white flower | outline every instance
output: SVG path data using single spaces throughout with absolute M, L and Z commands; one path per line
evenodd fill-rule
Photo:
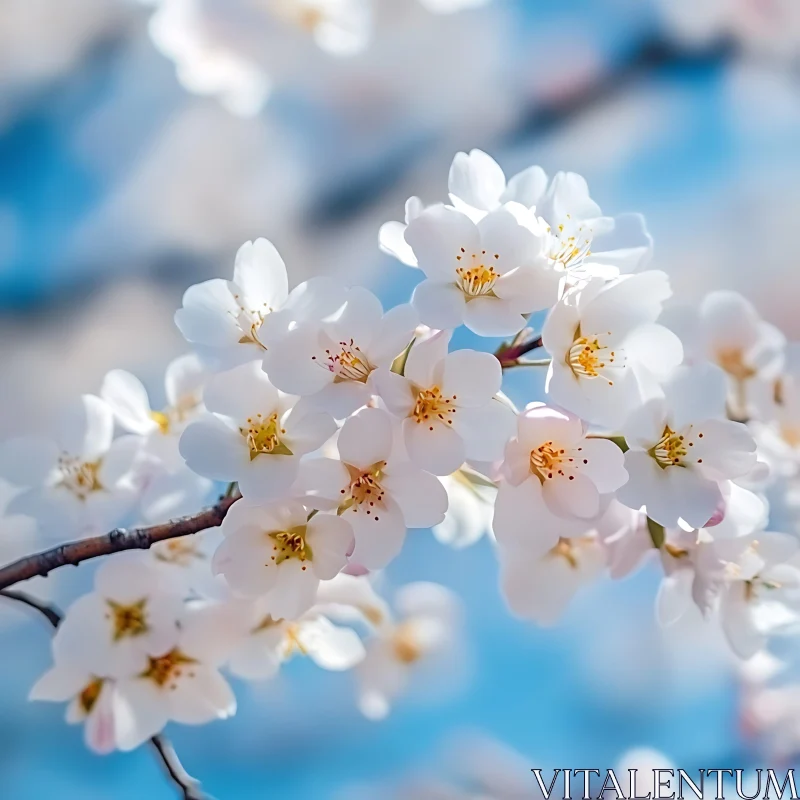
M 66 653 L 71 661 L 101 676 L 120 677 L 136 673 L 145 667 L 149 656 L 160 654 L 174 639 L 177 625 L 183 614 L 182 596 L 173 589 L 145 553 L 118 553 L 104 562 L 95 575 L 94 591 L 80 598 L 70 606 L 55 635 L 54 646 Z
M 111 409 L 104 401 L 94 395 L 83 395 L 79 401 L 68 404 L 58 416 L 54 440 L 39 436 L 30 436 L 9 440 L 0 447 L 0 475 L 14 485 L 25 489 L 9 503 L 9 512 L 27 514 L 36 519 L 42 533 L 67 539 L 107 531 L 121 521 L 136 501 L 138 480 L 137 463 L 141 442 L 138 437 L 126 436 L 113 440 L 114 419 Z
M 241 613 L 248 626 L 247 632 L 230 658 L 229 667 L 236 676 L 251 680 L 267 679 L 275 676 L 282 664 L 297 654 L 307 656 L 318 666 L 326 670 L 341 671 L 350 669 L 362 661 L 365 655 L 364 644 L 352 628 L 334 625 L 327 616 L 313 609 L 296 619 L 282 619 L 273 617 L 269 610 L 270 602 L 268 598 L 260 598 L 241 606 Z
M 786 562 L 797 554 L 798 544 L 796 537 L 777 533 L 759 533 L 749 539 L 714 544 L 725 564 L 725 580 L 721 589 L 719 609 L 723 630 L 733 650 L 742 658 L 749 658 L 765 647 L 769 636 L 787 630 L 796 631 L 800 615 L 800 569 Z
M 541 403 L 532 403 L 517 417 L 517 434 L 506 447 L 503 469 L 504 480 L 499 485 L 493 521 L 493 529 L 499 545 L 518 548 L 524 547 L 534 554 L 541 555 L 557 545 L 560 536 L 579 535 L 587 529 L 587 520 L 597 517 L 601 510 L 601 495 L 612 493 L 625 483 L 628 474 L 623 466 L 624 456 L 617 445 L 605 439 L 587 438 L 582 421 L 574 415 L 551 408 Z
M 490 156 L 479 150 L 472 150 L 469 154 L 461 152 L 455 156 L 449 173 L 449 191 L 452 204 L 475 219 L 507 202 L 515 202 L 534 210 L 545 222 L 548 234 L 544 252 L 552 267 L 571 280 L 595 275 L 610 278 L 640 269 L 647 264 L 652 252 L 652 241 L 640 215 L 623 215 L 615 219 L 604 217 L 598 205 L 591 199 L 586 181 L 578 174 L 559 172 L 550 183 L 541 167 L 533 166 L 514 176 L 507 182 L 502 169 Z
M 170 588 L 184 596 L 224 599 L 230 595 L 223 579 L 213 576 L 211 568 L 212 558 L 221 540 L 219 529 L 215 528 L 195 534 L 171 538 L 154 544 L 148 552 L 156 567 L 165 575 L 165 579 Z
M 609 283 L 596 278 L 583 287 L 569 291 L 551 311 L 543 327 L 542 341 L 552 357 L 547 377 L 547 392 L 551 401 L 577 414 L 588 422 L 613 427 L 620 425 L 629 413 L 649 397 L 660 393 L 656 380 L 665 378 L 681 361 L 683 353 L 680 341 L 669 329 L 655 323 L 663 303 L 671 294 L 667 276 L 661 272 L 647 272 L 623 277 Z
M 388 621 L 376 630 L 374 637 L 368 641 L 366 658 L 358 667 L 356 673 L 359 685 L 359 708 L 369 719 L 381 719 L 387 716 L 395 699 L 408 688 L 414 678 L 430 680 L 431 676 L 448 670 L 450 659 L 457 647 L 460 631 L 460 608 L 454 595 L 442 586 L 431 583 L 414 583 L 403 586 L 396 596 L 394 604 L 400 618 L 396 621 Z
M 548 307 L 556 298 L 559 277 L 537 265 L 543 242 L 531 227 L 532 217 L 520 204 L 507 204 L 489 213 L 476 224 L 470 217 L 452 207 L 440 204 L 425 209 L 411 221 L 405 232 L 405 238 L 426 278 L 415 289 L 411 301 L 424 324 L 440 329 L 455 328 L 462 323 L 481 336 L 501 336 L 514 334 L 525 326 L 525 314 Z
M 120 750 L 134 749 L 162 730 L 169 720 L 189 725 L 198 725 L 231 716 L 236 711 L 236 700 L 231 688 L 218 670 L 227 659 L 240 634 L 239 626 L 230 606 L 200 606 L 188 610 L 168 647 L 157 654 L 149 656 L 143 670 L 118 682 L 115 708 L 116 739 Z
M 357 287 L 347 291 L 345 304 L 333 315 L 322 320 L 300 321 L 270 349 L 265 365 L 271 381 L 281 390 L 306 397 L 316 407 L 330 412 L 337 418 L 343 418 L 367 403 L 371 395 L 371 375 L 377 367 L 390 367 L 393 361 L 411 341 L 418 319 L 410 305 L 399 305 L 384 314 L 380 301 L 368 290 Z
M 84 739 L 88 748 L 99 754 L 108 754 L 116 748 L 115 705 L 116 682 L 112 679 L 100 677 L 54 652 L 54 666 L 39 678 L 30 691 L 29 699 L 37 701 L 68 702 L 66 717 L 67 724 L 84 723 Z
M 392 413 L 401 418 L 403 439 L 408 455 L 415 465 L 437 475 L 448 475 L 460 467 L 466 459 L 492 461 L 500 458 L 505 443 L 513 431 L 514 420 L 512 410 L 495 398 L 502 382 L 502 370 L 496 358 L 488 353 L 465 350 L 446 353 L 451 333 L 442 331 L 411 348 L 406 362 L 403 377 L 383 368 L 375 373 L 375 385 L 381 399 Z
M 233 280 L 214 279 L 189 287 L 183 297 L 183 307 L 176 312 L 175 321 L 185 339 L 196 347 L 199 353 L 218 366 L 229 367 L 264 355 L 271 337 L 285 331 L 291 320 L 300 317 L 321 318 L 337 310 L 343 302 L 343 292 L 337 282 L 327 277 L 318 277 L 300 284 L 289 294 L 285 264 L 272 243 L 263 238 L 243 244 L 236 255 Z
M 320 582 L 335 577 L 347 563 L 347 557 L 352 548 L 353 532 L 348 522 L 338 516 L 320 513 L 310 518 L 308 509 L 298 501 L 283 501 L 257 506 L 243 498 L 232 506 L 221 525 L 224 539 L 213 558 L 213 572 L 224 576 L 231 589 L 243 595 L 268 595 L 270 613 L 273 617 L 294 619 L 309 609 L 314 603 Z
M 665 387 L 665 397 L 651 400 L 632 414 L 623 429 L 630 450 L 624 455 L 630 481 L 618 491 L 618 500 L 635 509 L 645 506 L 649 517 L 665 527 L 676 528 L 680 518 L 693 528 L 704 528 L 723 504 L 722 485 L 728 480 L 747 475 L 756 464 L 755 443 L 745 425 L 723 419 L 725 388 L 722 373 L 710 364 L 680 369 Z
M 447 493 L 447 509 L 444 520 L 431 528 L 435 538 L 441 543 L 458 550 L 475 544 L 484 534 L 491 532 L 491 523 L 496 495 L 496 487 L 489 479 L 472 470 L 461 468 L 450 475 L 439 478 Z
M 337 509 L 337 513 L 352 526 L 355 536 L 354 562 L 370 569 L 382 569 L 401 551 L 407 527 L 426 528 L 442 521 L 447 504 L 446 493 L 437 478 L 413 465 L 396 452 L 392 419 L 386 411 L 373 408 L 364 408 L 346 421 L 337 438 L 339 460 L 327 459 L 306 460 L 301 466 L 296 491 L 306 496 L 308 505 L 328 510 Z
M 196 355 L 190 354 L 174 359 L 167 367 L 165 377 L 165 387 L 167 406 L 160 410 L 153 410 L 146 389 L 136 377 L 124 370 L 113 370 L 105 376 L 101 389 L 101 396 L 111 408 L 117 421 L 126 431 L 146 437 L 144 452 L 154 457 L 169 471 L 175 471 L 184 465 L 178 451 L 178 439 L 186 425 L 202 412 L 202 393 L 207 374 L 205 369 Z
M 580 588 L 598 577 L 604 566 L 603 552 L 596 538 L 586 536 L 572 539 L 563 538 L 551 549 L 543 555 L 532 557 L 528 551 L 502 547 L 498 551 L 501 568 L 501 583 L 506 600 L 513 612 L 519 616 L 532 620 L 541 625 L 554 625 L 561 617 L 570 601 Z
M 252 361 L 217 375 L 209 381 L 205 394 L 205 402 L 210 414 L 186 427 L 180 441 L 180 451 L 190 469 L 211 479 L 238 483 L 243 495 L 254 500 L 273 499 L 287 490 L 295 480 L 301 456 L 320 447 L 336 431 L 336 424 L 330 415 L 320 412 L 305 412 L 294 404 L 297 398 L 277 391 L 261 368 L 261 361 Z
M 716 291 L 708 294 L 701 303 L 698 313 L 687 323 L 683 338 L 688 358 L 694 360 L 708 360 L 722 368 L 730 381 L 730 402 L 735 415 L 746 416 L 754 410 L 754 390 L 759 382 L 776 380 L 784 363 L 785 337 L 777 328 L 761 319 L 752 304 L 734 291 Z

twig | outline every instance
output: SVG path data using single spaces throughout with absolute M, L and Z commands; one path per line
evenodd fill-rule
M 162 734 L 158 734 L 149 740 L 158 755 L 169 777 L 176 785 L 182 794 L 183 800 L 212 800 L 200 790 L 200 782 L 191 776 L 184 768 L 171 742 Z M 57 628 L 62 620 L 64 615 L 55 607 L 38 600 L 32 596 L 22 592 L 7 590 L 1 590 L 0 596 L 23 604 L 35 610 L 45 617 L 53 628 Z
M 75 565 L 90 559 L 130 549 L 147 549 L 157 542 L 196 533 L 209 528 L 219 527 L 230 506 L 239 498 L 235 497 L 224 497 L 214 506 L 197 514 L 181 518 L 162 524 L 128 530 L 116 529 L 107 534 L 67 543 L 45 551 L 26 557 L 0 568 L 0 590 L 36 576 L 46 576 L 50 571 L 66 565 Z
M 542 338 L 540 334 L 525 342 L 518 342 L 516 338 L 511 344 L 504 344 L 496 351 L 495 355 L 504 369 L 516 366 L 519 358 L 523 355 L 531 351 L 542 347 Z

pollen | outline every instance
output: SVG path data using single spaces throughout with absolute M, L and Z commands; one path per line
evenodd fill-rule
M 61 477 L 59 484 L 83 502 L 91 493 L 104 490 L 99 478 L 100 462 L 83 462 L 78 459 L 64 454 L 59 458 L 58 467 Z
M 350 381 L 365 383 L 374 368 L 365 355 L 351 337 L 350 341 L 342 341 L 338 343 L 340 350 L 325 349 L 325 360 L 320 360 L 314 357 L 315 361 L 334 374 L 334 383 Z
M 113 629 L 112 637 L 115 642 L 128 637 L 133 638 L 146 633 L 149 629 L 147 614 L 147 599 L 142 597 L 139 601 L 126 605 L 110 600 L 106 601 L 109 610 L 106 614 L 106 618 L 111 620 Z
M 173 648 L 170 652 L 158 657 L 148 657 L 148 668 L 141 673 L 140 677 L 151 680 L 159 689 L 167 686 L 173 691 L 177 685 L 176 680 L 184 674 L 184 668 L 197 663 L 195 659 L 188 656 L 177 648 Z M 194 673 L 188 670 L 187 677 L 193 677 Z
M 277 412 L 265 417 L 260 414 L 247 419 L 248 427 L 240 427 L 240 433 L 246 438 L 249 449 L 251 461 L 262 454 L 291 455 L 291 450 L 281 441 L 281 437 L 286 431 L 279 427 Z
M 457 279 L 455 284 L 464 294 L 468 300 L 478 297 L 492 294 L 494 286 L 500 275 L 493 265 L 488 266 L 483 263 L 486 257 L 486 251 L 471 254 L 468 258 L 463 248 L 461 248 L 462 255 L 456 255 L 457 260 L 466 262 L 456 268 Z M 495 261 L 499 260 L 499 254 L 492 254 Z
M 686 467 L 685 459 L 689 452 L 688 448 L 694 446 L 694 441 L 689 441 L 687 435 L 676 433 L 666 424 L 661 438 L 649 452 L 659 465 L 665 469 L 671 466 Z
M 741 348 L 732 347 L 719 349 L 716 354 L 716 359 L 719 366 L 736 380 L 742 382 L 752 378 L 758 373 L 747 362 L 744 354 Z
M 530 452 L 530 471 L 539 478 L 542 483 L 558 475 L 565 476 L 564 467 L 571 459 L 566 458 L 566 451 L 554 445 L 553 441 L 547 441 Z
M 79 694 L 77 698 L 79 707 L 85 716 L 88 716 L 91 712 L 99 698 L 104 682 L 102 678 L 94 678 L 91 682 L 86 685 Z
M 392 652 L 396 660 L 403 664 L 408 665 L 412 664 L 420 660 L 424 654 L 422 645 L 411 623 L 406 622 L 398 625 L 391 638 L 391 646 Z
M 604 374 L 603 370 L 624 366 L 620 361 L 617 352 L 602 344 L 599 335 L 593 338 L 577 335 L 567 354 L 566 362 L 576 377 L 593 379 L 600 378 L 607 382 L 610 387 L 614 382 Z
M 428 389 L 424 389 L 419 391 L 411 417 L 419 424 L 427 423 L 430 430 L 434 430 L 433 423 L 437 421 L 448 424 L 452 424 L 452 418 L 457 410 L 454 405 L 457 396 L 445 397 L 437 385 Z
M 311 548 L 306 542 L 307 526 L 303 525 L 294 527 L 288 530 L 268 533 L 268 537 L 273 543 L 273 554 L 270 558 L 276 566 L 286 561 L 294 559 L 298 560 L 302 563 L 312 560 L 313 556 Z M 264 566 L 270 566 L 269 562 Z
M 364 470 L 360 470 L 350 465 L 346 465 L 350 476 L 350 485 L 344 491 L 346 497 L 338 508 L 339 515 L 346 510 L 352 509 L 354 513 L 363 513 L 375 521 L 379 521 L 378 513 L 384 509 L 384 503 L 385 491 L 380 484 L 386 465 L 386 461 L 379 461 Z

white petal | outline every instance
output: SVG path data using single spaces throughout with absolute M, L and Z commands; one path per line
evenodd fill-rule
M 437 383 L 441 378 L 441 370 L 442 362 L 447 354 L 452 332 L 443 330 L 436 333 L 429 338 L 414 344 L 409 352 L 403 375 L 419 387 L 428 388 Z
M 465 443 L 461 436 L 449 426 L 436 422 L 430 425 L 406 418 L 403 423 L 404 439 L 408 454 L 413 463 L 435 475 L 449 475 L 461 466 L 466 458 Z
M 453 280 L 460 263 L 456 256 L 470 258 L 471 254 L 480 252 L 480 241 L 478 229 L 468 216 L 453 208 L 439 204 L 427 208 L 415 219 L 410 222 L 405 233 L 405 239 L 412 248 L 421 268 L 428 277 L 446 280 Z
M 502 458 L 506 444 L 514 433 L 515 415 L 504 403 L 493 399 L 486 405 L 475 408 L 460 408 L 454 416 L 454 427 L 464 440 L 466 458 L 476 461 L 492 462 Z
M 467 310 L 464 293 L 452 283 L 429 279 L 425 279 L 416 286 L 412 295 L 411 302 L 421 321 L 433 329 L 441 329 L 456 328 L 462 324 Z
M 410 464 L 392 464 L 382 481 L 382 487 L 390 494 L 400 508 L 406 526 L 412 528 L 427 528 L 442 522 L 448 505 L 447 492 L 436 477 Z
M 371 341 L 368 351 L 370 362 L 376 366 L 390 366 L 395 357 L 403 351 L 411 340 L 419 320 L 416 310 L 409 304 L 401 304 L 389 310 L 378 324 Z
M 197 355 L 191 353 L 179 357 L 170 362 L 165 371 L 165 389 L 167 401 L 171 407 L 183 408 L 195 405 L 200 399 L 203 387 L 208 377 L 208 372 Z
M 601 494 L 608 493 L 615 491 L 627 481 L 628 475 L 624 465 L 625 461 L 624 455 L 618 446 L 612 442 L 602 439 L 587 439 L 581 444 L 582 450 L 576 457 L 588 463 L 580 463 L 579 470 L 591 479 Z
M 77 401 L 70 402 L 62 411 L 58 423 L 59 430 L 58 441 L 62 448 L 71 455 L 81 457 L 86 461 L 95 461 L 106 452 L 111 443 L 113 436 L 114 420 L 113 413 L 109 405 L 99 397 L 86 394 Z
M 406 265 L 416 267 L 417 265 L 417 260 L 412 249 L 405 240 L 405 236 L 406 224 L 398 221 L 391 221 L 383 224 L 379 231 L 379 245 L 381 250 L 389 255 L 393 256 Z
M 323 580 L 328 580 L 334 577 L 346 566 L 348 553 L 352 550 L 354 534 L 350 524 L 341 517 L 328 514 L 317 514 L 308 522 L 306 539 L 312 550 L 312 566 L 317 577 Z
M 336 421 L 326 412 L 305 412 L 297 405 L 282 422 L 285 432 L 283 439 L 294 454 L 301 455 L 312 452 L 322 446 L 337 430 Z
M 120 425 L 132 433 L 145 434 L 156 428 L 157 424 L 152 418 L 149 398 L 143 384 L 133 375 L 123 370 L 113 370 L 106 374 L 101 387 L 101 396 L 108 403 Z
M 241 423 L 258 412 L 267 418 L 279 405 L 279 394 L 264 371 L 260 360 L 253 360 L 216 375 L 209 381 L 204 397 L 205 403 L 209 411 L 228 416 Z
M 190 424 L 182 434 L 179 445 L 180 453 L 191 470 L 203 476 L 214 480 L 229 481 L 237 480 L 246 468 L 249 460 L 249 452 L 241 434 L 213 416 L 209 416 Z
M 339 434 L 337 442 L 340 458 L 346 463 L 361 469 L 366 469 L 379 462 L 388 460 L 392 448 L 393 432 L 391 419 L 387 412 L 373 408 L 365 408 L 356 413 L 346 421 Z
M 569 476 L 557 476 L 545 482 L 542 488 L 543 497 L 550 511 L 556 515 L 566 517 L 575 516 L 587 519 L 594 517 L 600 511 L 599 494 L 595 485 L 588 477 L 578 472 Z
M 184 676 L 176 682 L 176 689 L 169 693 L 169 707 L 171 719 L 182 724 L 197 725 L 205 724 L 215 719 L 222 719 L 231 716 L 236 711 L 236 700 L 231 687 L 218 671 L 199 665 L 192 670 L 194 677 Z
M 189 287 L 183 296 L 182 307 L 175 313 L 175 323 L 185 338 L 190 343 L 212 347 L 225 347 L 237 344 L 242 335 L 238 322 L 239 308 L 230 291 L 228 280 L 214 279 Z
M 167 707 L 160 693 L 152 682 L 139 678 L 120 682 L 114 700 L 114 709 L 115 739 L 120 750 L 127 751 L 134 749 L 161 731 L 168 721 Z
M 665 627 L 672 625 L 682 618 L 691 606 L 692 600 L 691 589 L 693 578 L 693 571 L 689 569 L 681 569 L 671 575 L 665 576 L 660 585 L 656 601 L 657 618 L 660 624 Z
M 442 391 L 445 396 L 455 396 L 457 407 L 475 407 L 485 405 L 500 389 L 502 381 L 502 369 L 498 360 L 492 354 L 470 350 L 460 350 L 449 353 L 444 359 L 444 369 L 442 381 Z
M 346 467 L 340 460 L 325 458 L 311 458 L 302 460 L 299 467 L 297 480 L 294 487 L 293 492 L 309 506 L 322 510 L 332 510 L 340 505 L 343 491 L 350 484 L 350 478 Z
M 450 195 L 477 209 L 489 211 L 496 207 L 507 185 L 503 171 L 493 158 L 481 150 L 473 149 L 469 154 L 462 152 L 457 153 L 453 160 L 449 173 L 448 188 Z
M 87 746 L 92 752 L 102 755 L 112 752 L 116 747 L 114 711 L 115 707 L 115 687 L 106 682 L 102 687 L 93 707 L 85 722 L 84 733 L 84 740 Z
M 624 347 L 628 360 L 641 362 L 652 372 L 662 379 L 667 377 L 683 360 L 683 346 L 680 339 L 666 327 L 656 324 L 647 324 L 636 327 L 625 340 Z
M 406 532 L 406 527 L 402 513 L 398 505 L 390 498 L 384 498 L 383 509 L 369 508 L 364 505 L 351 507 L 343 516 L 352 526 L 355 537 L 355 547 L 351 560 L 372 570 L 384 568 L 401 551 Z
M 513 548 L 523 547 L 534 556 L 543 555 L 555 545 L 565 528 L 564 520 L 553 516 L 548 510 L 542 498 L 541 485 L 536 477 L 532 477 L 516 487 L 504 482 L 500 484 L 495 505 L 492 528 L 499 544 Z
M 64 702 L 71 699 L 85 687 L 91 680 L 91 674 L 82 667 L 65 661 L 54 666 L 42 675 L 30 690 L 28 699 L 34 701 L 45 701 Z
M 242 291 L 252 310 L 265 311 L 276 309 L 284 303 L 288 295 L 288 282 L 285 264 L 273 244 L 266 239 L 260 238 L 252 242 L 247 242 L 241 246 L 236 255 L 233 280 Z
M 286 334 L 279 342 L 271 346 L 265 358 L 265 368 L 271 382 L 282 391 L 303 396 L 318 392 L 334 380 L 334 373 L 330 370 L 322 342 L 330 346 L 329 340 L 321 334 L 317 323 L 302 324 Z
M 294 456 L 270 454 L 260 454 L 254 459 L 247 462 L 243 470 L 236 476 L 242 495 L 257 502 L 272 500 L 285 494 L 296 480 L 300 460 L 299 456 Z
M 384 367 L 375 371 L 371 377 L 371 382 L 376 393 L 384 403 L 389 411 L 397 417 L 406 417 L 413 409 L 416 397 L 413 392 L 412 383 L 405 377 L 397 374 Z
M 538 206 L 546 189 L 548 181 L 546 173 L 540 166 L 532 166 L 512 177 L 508 182 L 508 186 L 503 197 L 503 201 L 514 201 L 520 203 L 528 208 Z
M 362 641 L 352 629 L 335 626 L 324 617 L 317 617 L 314 621 L 300 625 L 297 635 L 298 640 L 313 661 L 323 669 L 338 671 L 350 669 L 364 659 L 365 651 Z
M 491 297 L 487 296 L 475 298 L 466 304 L 463 314 L 463 323 L 472 331 L 478 335 L 487 337 L 510 336 L 521 330 L 526 325 L 526 320 L 516 308 L 513 300 L 504 300 L 498 297 Z

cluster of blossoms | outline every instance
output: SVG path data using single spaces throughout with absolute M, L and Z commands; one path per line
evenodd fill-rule
M 116 370 L 105 377 L 99 397 L 85 396 L 65 417 L 52 439 L 12 439 L 0 451 L 0 476 L 18 486 L 8 511 L 33 516 L 44 534 L 74 537 L 103 531 L 125 519 L 151 521 L 194 510 L 217 487 L 227 483 L 231 506 L 219 530 L 163 542 L 144 554 L 112 556 L 97 572 L 93 591 L 71 605 L 53 643 L 54 666 L 32 690 L 36 699 L 70 700 L 68 720 L 87 720 L 87 742 L 98 751 L 135 748 L 170 720 L 194 725 L 234 713 L 235 703 L 224 670 L 249 679 L 268 678 L 292 655 L 304 654 L 326 670 L 356 670 L 359 708 L 369 717 L 382 718 L 422 665 L 435 665 L 459 647 L 459 604 L 445 588 L 430 583 L 404 586 L 391 607 L 374 592 L 375 575 L 399 555 L 409 528 L 432 528 L 442 543 L 464 548 L 490 530 L 506 601 L 515 614 L 542 624 L 553 624 L 578 590 L 604 573 L 621 578 L 652 554 L 664 569 L 657 614 L 668 625 L 694 605 L 720 624 L 733 650 L 745 660 L 765 648 L 771 635 L 796 630 L 800 608 L 800 556 L 791 499 L 800 479 L 800 374 L 785 339 L 737 294 L 711 293 L 683 325 L 658 323 L 671 289 L 665 273 L 646 270 L 652 245 L 640 216 L 604 217 L 580 175 L 529 169 L 509 179 L 486 153 L 457 154 L 449 175 L 450 204 L 407 201 L 405 222 L 388 222 L 380 231 L 381 248 L 424 273 L 409 302 L 386 311 L 370 291 L 321 276 L 289 289 L 286 267 L 274 246 L 263 238 L 243 245 L 237 254 L 232 279 L 212 279 L 187 289 L 175 323 L 195 351 L 167 368 L 167 407 L 155 411 L 137 378 Z M 501 389 L 505 369 L 547 369 L 544 399 L 518 410 Z M 453 331 L 463 325 L 479 337 L 510 337 L 493 352 L 450 348 Z M 540 337 L 528 326 L 543 311 Z M 778 515 L 784 533 L 766 530 Z
M 273 83 L 297 65 L 297 50 L 309 38 L 322 52 L 335 57 L 352 57 L 365 51 L 370 45 L 378 17 L 409 13 L 403 6 L 420 6 L 434 14 L 448 14 L 486 4 L 490 0 L 399 0 L 396 8 L 386 9 L 383 0 L 269 0 L 256 4 L 235 0 L 219 4 L 202 0 L 141 0 L 156 6 L 150 21 L 150 35 L 156 47 L 176 64 L 178 78 L 187 90 L 199 94 L 217 96 L 232 113 L 249 116 L 258 112 L 269 94 Z M 266 52 L 269 67 L 263 63 Z

